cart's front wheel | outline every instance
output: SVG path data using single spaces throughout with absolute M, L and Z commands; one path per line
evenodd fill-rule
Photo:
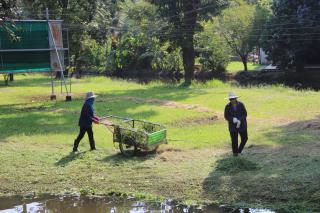
M 158 148 L 159 148 L 159 145 L 156 146 L 149 150 L 151 153 L 156 153 Z
M 125 136 L 121 141 L 119 144 L 119 148 L 122 154 L 127 157 L 131 157 L 135 155 L 137 152 L 137 147 L 134 138 Z

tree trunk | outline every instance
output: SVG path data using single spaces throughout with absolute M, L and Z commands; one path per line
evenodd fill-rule
M 182 32 L 181 33 L 183 36 L 181 47 L 182 48 L 183 62 L 185 73 L 185 82 L 188 86 L 194 78 L 194 69 L 195 59 L 194 42 L 193 38 L 197 19 L 197 13 L 196 9 L 197 9 L 199 4 L 198 0 L 192 0 L 194 1 L 187 0 L 183 0 L 183 8 L 184 18 L 183 23 L 181 27 Z
M 194 78 L 194 72 L 195 56 L 194 52 L 193 39 L 189 40 L 186 40 L 185 43 L 187 43 L 182 48 L 183 63 L 184 67 L 185 75 L 185 83 L 189 85 Z
M 12 73 L 9 74 L 10 80 L 10 81 L 14 81 L 14 74 Z
M 248 71 L 247 64 L 247 55 L 242 55 L 241 58 L 242 62 L 244 66 L 244 71 Z
M 296 72 L 304 72 L 305 60 L 305 52 L 302 50 L 298 50 L 295 54 L 295 60 L 296 68 Z

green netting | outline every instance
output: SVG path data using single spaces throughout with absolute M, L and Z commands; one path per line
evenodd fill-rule
M 44 49 L 49 48 L 48 27 L 48 22 L 15 22 L 15 25 L 13 26 L 6 24 L 6 26 L 0 26 L 0 49 Z M 18 40 L 13 40 L 9 35 L 7 30 L 5 29 L 6 27 L 13 31 L 16 36 L 17 36 Z
M 26 72 L 47 72 L 51 71 L 50 60 L 50 53 L 47 51 L 41 51 L 39 52 L 10 52 L 0 53 L 0 73 L 5 73 Z
M 0 49 L 4 50 L 23 49 L 49 49 L 48 27 L 48 23 L 39 21 L 26 22 L 22 22 L 16 21 L 13 26 L 11 23 L 6 23 L 0 26 Z M 51 72 L 50 59 L 50 51 L 31 51 L 21 52 L 17 51 L 15 52 L 0 52 L 0 73 L 6 73 L 29 72 Z M 12 31 L 17 39 L 13 39 L 9 34 L 10 31 Z

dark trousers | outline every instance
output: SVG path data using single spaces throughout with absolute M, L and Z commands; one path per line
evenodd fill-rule
M 75 140 L 74 142 L 73 151 L 76 151 L 80 142 L 84 136 L 86 132 L 87 132 L 90 144 L 91 150 L 97 149 L 95 147 L 95 142 L 94 140 L 92 127 L 87 128 L 81 127 L 80 128 L 80 132 L 78 136 Z
M 248 141 L 248 137 L 247 130 L 239 132 L 238 131 L 236 132 L 230 132 L 230 134 L 232 142 L 232 149 L 234 154 L 237 154 L 242 152 L 245 146 L 247 141 Z M 240 134 L 241 140 L 240 147 L 238 144 L 238 136 Z

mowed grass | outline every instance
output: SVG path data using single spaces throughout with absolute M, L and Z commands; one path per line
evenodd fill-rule
M 233 61 L 229 63 L 227 67 L 227 71 L 230 73 L 235 73 L 241 71 L 245 70 L 244 69 L 243 63 L 238 61 Z M 247 67 L 248 65 L 248 71 L 258 71 L 264 68 L 265 66 L 266 65 L 255 64 L 251 62 L 248 62 Z
M 173 198 L 186 203 L 210 203 L 249 207 L 264 207 L 290 212 L 318 212 L 320 200 L 320 142 L 319 138 L 320 124 L 320 94 L 312 91 L 296 91 L 282 86 L 256 87 L 249 88 L 235 87 L 219 81 L 211 81 L 205 84 L 193 83 L 189 88 L 157 82 L 146 85 L 100 77 L 85 78 L 80 80 L 73 80 L 73 102 L 65 102 L 57 80 L 55 90 L 58 96 L 58 101 L 49 101 L 51 90 L 49 77 L 40 75 L 20 75 L 7 87 L 0 85 L 0 195 L 35 193 L 67 193 L 74 192 L 104 194 L 115 192 L 156 199 Z M 81 152 L 77 154 L 70 153 L 73 142 L 78 133 L 77 123 L 86 91 L 93 91 L 98 94 L 95 105 L 96 113 L 101 116 L 110 114 L 147 120 L 165 125 L 168 130 L 168 145 L 162 145 L 156 154 L 146 154 L 128 159 L 120 156 L 118 147 L 112 143 L 112 134 L 102 125 L 94 125 L 94 134 L 98 150 L 90 153 L 87 136 L 82 140 L 80 147 Z M 249 140 L 243 155 L 236 159 L 232 158 L 230 141 L 226 123 L 223 118 L 223 112 L 226 102 L 225 98 L 230 90 L 236 92 L 247 107 L 249 128 Z

